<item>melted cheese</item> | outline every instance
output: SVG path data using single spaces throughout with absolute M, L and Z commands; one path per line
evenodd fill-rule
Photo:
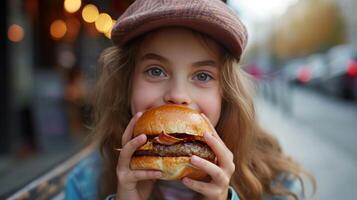
M 152 150 L 153 148 L 153 143 L 151 141 L 147 141 L 147 143 L 146 143 L 137 149 L 138 150 Z

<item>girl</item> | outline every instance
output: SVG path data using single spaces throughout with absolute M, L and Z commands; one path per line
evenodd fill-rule
M 112 36 L 115 46 L 106 49 L 100 57 L 98 79 L 94 93 L 94 132 L 103 158 L 95 154 L 79 164 L 69 176 L 66 191 L 66 199 L 134 199 L 240 199 L 244 200 L 257 199 L 303 199 L 302 169 L 283 153 L 277 140 L 260 128 L 256 120 L 252 96 L 252 89 L 247 85 L 248 77 L 237 64 L 244 49 L 247 41 L 246 29 L 234 12 L 218 0 L 179 1 L 175 0 L 136 0 L 119 19 L 112 32 Z M 134 151 L 148 140 L 144 134 L 132 139 L 131 135 L 134 124 L 144 111 L 164 104 L 180 104 L 199 111 L 209 121 L 216 131 L 215 135 L 205 134 L 204 138 L 216 155 L 218 163 L 214 164 L 193 155 L 191 159 L 192 164 L 210 175 L 210 181 L 199 181 L 186 178 L 180 181 L 164 181 L 158 180 L 162 174 L 158 171 L 130 170 L 129 163 Z M 122 148 L 120 154 L 113 149 Z

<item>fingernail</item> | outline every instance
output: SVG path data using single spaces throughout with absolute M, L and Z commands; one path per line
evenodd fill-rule
M 193 155 L 191 158 L 191 161 L 194 163 L 198 163 L 199 162 L 199 158 L 197 156 Z
M 136 115 L 138 117 L 139 117 L 144 113 L 140 112 L 137 112 Z
M 144 134 L 142 134 L 138 136 L 138 140 L 142 141 L 146 139 L 146 135 Z

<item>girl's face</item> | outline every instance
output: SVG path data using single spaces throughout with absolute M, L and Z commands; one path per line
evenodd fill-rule
M 220 50 L 218 45 L 213 41 L 205 42 L 191 31 L 183 28 L 165 28 L 148 35 L 142 42 L 136 58 L 136 64 L 132 82 L 133 86 L 131 105 L 131 111 L 134 114 L 140 111 L 145 111 L 151 108 L 166 104 L 178 104 L 186 106 L 203 113 L 208 117 L 213 125 L 216 126 L 221 112 L 221 89 L 219 80 Z

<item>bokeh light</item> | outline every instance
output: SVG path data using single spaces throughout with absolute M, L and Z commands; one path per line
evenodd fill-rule
M 50 27 L 50 32 L 51 36 L 55 39 L 61 39 L 65 35 L 67 31 L 67 27 L 65 22 L 62 20 L 56 20 L 53 22 L 52 23 Z
M 104 33 L 107 38 L 111 39 L 111 35 L 112 29 L 116 22 L 116 20 L 112 20 L 112 24 L 110 28 L 107 32 Z
M 12 24 L 8 29 L 8 39 L 13 42 L 20 42 L 24 37 L 24 29 L 20 26 L 16 24 Z
M 96 6 L 92 4 L 89 4 L 85 6 L 82 11 L 82 16 L 84 21 L 90 23 L 91 23 L 95 22 L 99 15 L 99 12 Z
M 102 33 L 106 33 L 107 32 L 111 29 L 112 25 L 112 19 L 109 15 L 105 13 L 101 13 L 98 17 L 95 22 L 95 26 L 98 31 Z
M 64 3 L 64 8 L 67 12 L 72 13 L 73 13 L 79 10 L 81 6 L 81 0 L 65 0 Z
M 68 50 L 64 50 L 60 52 L 59 52 L 58 56 L 57 61 L 62 67 L 66 68 L 70 68 L 74 66 L 76 62 L 76 57 L 72 51 Z

